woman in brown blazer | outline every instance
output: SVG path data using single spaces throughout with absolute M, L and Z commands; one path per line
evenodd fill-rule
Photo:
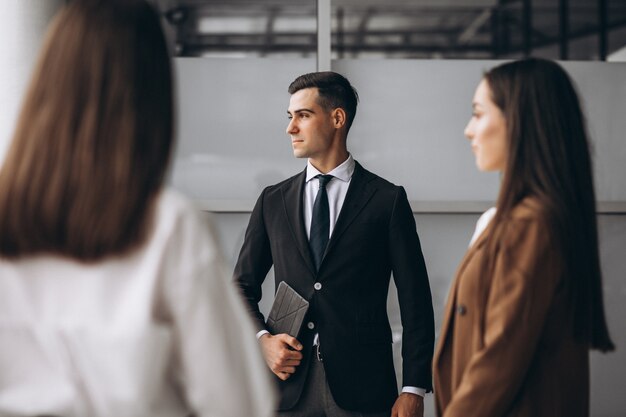
M 557 416 L 589 416 L 589 349 L 614 350 L 605 320 L 601 288 L 594 195 L 588 139 L 578 98 L 571 81 L 563 69 L 553 62 L 535 58 L 502 64 L 486 73 L 474 96 L 472 117 L 465 130 L 474 152 L 479 171 L 501 171 L 503 180 L 496 205 L 482 216 L 469 249 L 461 263 L 451 288 L 434 362 L 435 403 L 438 415 L 446 417 Z

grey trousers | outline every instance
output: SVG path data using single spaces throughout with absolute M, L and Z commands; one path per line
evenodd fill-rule
M 364 413 L 349 411 L 340 408 L 335 402 L 330 391 L 326 378 L 323 363 L 317 360 L 314 352 L 310 362 L 309 373 L 301 396 L 295 407 L 289 410 L 277 412 L 277 417 L 390 417 L 391 410 L 375 413 Z

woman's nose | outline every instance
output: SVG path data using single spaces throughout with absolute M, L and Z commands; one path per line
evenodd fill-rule
M 472 121 L 470 118 L 470 120 L 467 124 L 464 130 L 464 135 L 465 135 L 467 139 L 471 140 L 473 137 Z

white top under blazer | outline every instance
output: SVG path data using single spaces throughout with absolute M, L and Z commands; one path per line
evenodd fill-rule
M 88 264 L 54 256 L 29 257 L 15 261 L 0 259 L 0 416 L 127 417 L 184 417 L 192 413 L 199 417 L 267 417 L 273 414 L 275 396 L 267 369 L 262 360 L 247 311 L 224 265 L 216 242 L 203 214 L 176 192 L 163 190 L 157 200 L 153 230 L 144 245 L 130 255 Z

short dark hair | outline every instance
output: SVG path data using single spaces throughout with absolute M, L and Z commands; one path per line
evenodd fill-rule
M 595 201 L 589 140 L 585 120 L 574 84 L 563 68 L 553 61 L 531 58 L 502 64 L 488 71 L 484 76 L 491 93 L 491 98 L 504 115 L 507 127 L 508 156 L 497 204 L 498 212 L 492 222 L 493 230 L 506 219 L 515 206 L 526 196 L 532 196 L 540 201 L 550 217 L 552 229 L 547 231 L 554 239 L 563 259 L 565 282 L 575 314 L 574 335 L 594 348 L 604 351 L 614 350 L 614 346 L 610 338 L 604 314 L 598 246 Z
M 0 256 L 10 258 L 43 253 L 53 253 L 84 261 L 96 261 L 110 255 L 123 255 L 142 244 L 150 231 L 155 197 L 161 188 L 172 149 L 173 129 L 172 78 L 167 47 L 158 13 L 144 0 L 82 0 L 68 3 L 56 17 L 49 30 L 23 106 L 11 146 L 0 174 Z
M 293 94 L 300 90 L 310 88 L 317 88 L 319 96 L 318 104 L 326 110 L 330 111 L 336 108 L 341 108 L 345 110 L 347 117 L 347 130 L 349 130 L 355 117 L 358 100 L 358 94 L 356 90 L 344 76 L 335 72 L 329 71 L 308 73 L 297 77 L 290 85 L 288 89 L 289 94 Z

